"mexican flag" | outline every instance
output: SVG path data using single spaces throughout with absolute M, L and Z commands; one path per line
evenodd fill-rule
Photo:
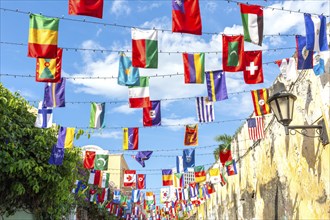
M 150 105 L 149 86 L 149 81 L 148 77 L 140 77 L 140 84 L 136 86 L 130 86 L 129 89 L 129 107 L 132 108 L 139 108 L 150 107 L 151 103 Z
M 244 31 L 244 40 L 258 45 L 260 46 L 262 45 L 263 35 L 263 10 L 261 6 L 255 5 L 250 5 L 240 4 L 241 14 Z
M 135 28 L 131 28 L 132 38 L 132 66 L 134 67 L 147 68 L 157 68 L 158 66 L 158 39 L 157 30 L 143 30 Z

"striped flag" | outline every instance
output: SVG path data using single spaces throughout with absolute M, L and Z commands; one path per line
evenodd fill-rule
M 162 172 L 162 178 L 163 186 L 169 186 L 173 185 L 173 182 L 172 169 L 163 169 Z
M 196 101 L 197 115 L 199 122 L 210 122 L 214 121 L 215 118 L 214 113 L 214 107 L 213 102 L 209 101 L 210 100 L 206 97 L 196 97 Z
M 180 188 L 184 187 L 184 174 L 182 173 L 174 173 L 174 187 L 180 187 Z
M 204 83 L 204 66 L 205 54 L 203 53 L 197 53 L 193 54 L 183 53 L 184 71 L 185 84 L 191 83 L 202 84 Z
M 327 51 L 328 49 L 327 36 L 327 30 L 326 25 L 327 27 L 326 17 L 322 15 L 313 15 L 306 13 L 304 15 L 306 34 L 306 49 L 310 51 L 318 51 L 316 52 L 323 51 Z
M 129 86 L 129 107 L 132 108 L 138 108 L 151 107 L 150 97 L 149 92 L 149 81 L 148 77 L 140 77 L 140 84 L 135 86 Z
M 102 128 L 104 127 L 104 123 L 105 107 L 105 103 L 98 103 L 92 102 L 91 105 L 90 122 L 90 127 L 93 128 Z
M 60 127 L 58 134 L 57 147 L 60 148 L 71 148 L 73 147 L 73 143 L 74 137 L 75 128 L 72 128 Z
M 44 105 L 47 107 L 65 107 L 65 86 L 66 80 L 65 78 L 61 78 L 60 82 L 56 83 L 47 83 L 45 84 L 44 95 Z
M 132 192 L 132 198 L 131 199 L 133 203 L 135 203 L 139 202 L 140 196 L 140 190 L 138 189 L 133 189 Z
M 254 111 L 256 116 L 259 116 L 271 113 L 271 111 L 270 106 L 267 104 L 268 96 L 269 98 L 268 89 L 263 88 L 265 89 L 253 90 L 251 92 L 254 107 Z
M 177 156 L 176 159 L 176 172 L 178 173 L 182 173 L 184 172 L 183 161 L 183 157 L 181 156 Z
M 139 133 L 139 129 L 137 128 L 123 128 L 123 150 L 137 150 L 138 148 Z
M 264 137 L 264 124 L 263 117 L 254 117 L 256 118 L 251 118 L 247 119 L 248 129 L 249 137 L 250 139 L 255 141 L 259 139 L 263 139 Z
M 223 70 L 219 70 L 217 71 L 209 71 L 205 73 L 207 85 L 208 97 L 209 100 L 214 102 L 223 100 L 228 99 L 228 95 L 227 91 L 226 82 L 225 72 L 221 71 Z

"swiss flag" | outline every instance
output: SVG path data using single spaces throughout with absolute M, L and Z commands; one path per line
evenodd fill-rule
M 145 189 L 146 185 L 145 187 L 146 184 L 145 183 L 145 174 L 137 174 L 137 188 L 140 189 Z
M 136 170 L 125 170 L 124 173 L 124 186 L 127 187 L 135 187 L 136 179 Z
M 263 80 L 262 60 L 262 51 L 245 51 L 244 54 L 244 80 L 246 84 L 254 84 L 263 83 L 264 79 Z

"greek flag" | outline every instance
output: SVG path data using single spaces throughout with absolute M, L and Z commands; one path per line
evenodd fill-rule
M 213 102 L 209 101 L 207 97 L 196 97 L 196 105 L 198 121 L 201 122 L 210 122 L 214 121 L 215 117 L 214 116 L 214 109 Z

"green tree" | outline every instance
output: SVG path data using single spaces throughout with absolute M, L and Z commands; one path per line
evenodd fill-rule
M 51 148 L 56 143 L 57 127 L 43 129 L 34 127 L 34 123 L 36 119 L 36 110 L 31 107 L 18 93 L 12 94 L 0 83 L 0 186 L 0 215 L 10 215 L 14 213 L 18 210 L 24 210 L 33 213 L 39 219 L 59 219 L 69 213 L 75 201 L 71 190 L 74 186 L 74 182 L 78 178 L 77 165 L 81 160 L 79 148 L 65 149 L 65 153 L 63 165 L 57 166 L 47 164 L 51 154 Z
M 227 146 L 229 146 L 229 150 L 230 148 L 231 143 L 232 139 L 232 136 L 225 134 L 221 134 L 223 135 L 219 135 L 215 137 L 215 141 L 220 142 L 219 147 L 215 149 L 213 153 L 214 155 L 215 160 L 216 162 L 219 158 L 219 154 L 221 149 Z

